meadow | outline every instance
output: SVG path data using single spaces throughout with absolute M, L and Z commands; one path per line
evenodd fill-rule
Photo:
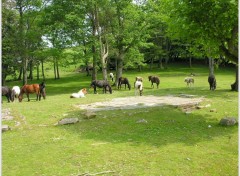
M 224 127 L 219 125 L 220 119 L 224 117 L 238 117 L 238 92 L 230 91 L 230 85 L 235 81 L 235 69 L 227 67 L 216 69 L 217 89 L 211 92 L 207 81 L 208 66 L 194 66 L 190 68 L 184 65 L 169 65 L 168 69 L 160 70 L 156 68 L 152 70 L 144 69 L 140 72 L 133 70 L 124 71 L 123 76 L 129 78 L 132 88 L 135 76 L 142 76 L 144 80 L 144 88 L 143 95 L 151 95 L 158 96 L 188 94 L 204 98 L 201 106 L 210 105 L 201 109 L 193 109 L 190 114 L 184 113 L 180 108 L 169 106 L 133 109 L 129 110 L 123 109 L 107 111 L 98 111 L 95 119 L 84 119 L 82 113 L 75 105 L 84 104 L 108 100 L 119 97 L 134 96 L 134 90 L 113 88 L 113 94 L 103 94 L 101 89 L 98 89 L 98 94 L 93 94 L 93 89 L 88 88 L 92 79 L 84 73 L 74 72 L 74 69 L 61 69 L 61 79 L 54 80 L 50 69 L 47 73 L 46 86 L 47 99 L 40 101 L 35 101 L 36 95 L 30 95 L 32 101 L 28 102 L 25 95 L 22 103 L 8 103 L 3 96 L 2 110 L 9 108 L 14 120 L 1 122 L 10 126 L 12 130 L 2 133 L 2 175 L 7 176 L 66 176 L 89 175 L 144 176 L 152 175 L 161 176 L 184 176 L 188 175 L 195 176 L 238 176 L 238 126 Z M 150 75 L 158 75 L 161 81 L 159 89 L 151 88 L 150 83 L 146 78 Z M 61 118 L 79 117 L 79 123 L 68 125 L 55 125 Z M 76 92 L 85 87 L 89 90 L 86 98 L 70 99 L 71 93 Z M 195 73 L 195 85 L 189 89 L 183 81 L 191 72 Z M 21 82 L 13 81 L 7 83 L 8 86 L 21 85 Z M 140 119 L 145 119 L 148 123 L 135 123 Z M 40 83 L 40 81 L 33 80 L 28 83 Z M 101 79 L 101 72 L 99 71 L 98 79 Z M 209 111 L 216 108 L 215 112 Z

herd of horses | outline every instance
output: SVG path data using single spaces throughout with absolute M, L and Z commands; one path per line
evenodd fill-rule
M 20 88 L 19 86 L 15 86 L 11 88 L 10 88 L 7 86 L 2 86 L 2 96 L 6 96 L 9 103 L 10 102 L 14 102 L 16 97 L 17 99 L 18 97 L 19 102 L 22 102 L 23 98 L 23 95 L 26 94 L 28 99 L 28 101 L 30 101 L 29 94 L 31 94 L 35 93 L 37 96 L 36 101 L 40 101 L 42 96 L 45 100 L 46 96 L 46 92 L 45 88 L 46 86 L 44 82 L 43 82 L 39 84 L 26 84 Z
M 46 98 L 46 86 L 44 82 L 43 82 L 39 84 L 27 84 L 21 87 L 21 90 L 19 86 L 14 86 L 12 89 L 6 86 L 2 86 L 2 96 L 6 96 L 9 103 L 10 101 L 14 102 L 15 98 L 18 98 L 19 102 L 22 102 L 23 98 L 23 95 L 26 94 L 28 99 L 28 101 L 30 101 L 29 94 L 33 94 L 34 92 L 37 96 L 35 101 L 40 101 L 41 97 Z M 112 93 L 112 88 L 110 84 L 107 80 L 93 80 L 90 85 L 91 86 L 89 87 L 94 89 L 94 94 L 98 93 L 97 92 L 97 88 L 103 88 L 103 93 L 107 93 L 108 91 L 111 95 Z M 143 93 L 143 78 L 141 77 L 136 77 L 134 82 L 135 94 L 136 96 L 139 92 L 140 97 Z M 121 87 L 124 83 L 126 89 L 127 86 L 129 90 L 131 90 L 131 86 L 129 81 L 128 78 L 124 77 L 120 77 L 118 80 L 118 89 L 121 89 Z M 154 88 L 154 84 L 156 84 L 157 88 L 159 88 L 160 80 L 161 79 L 157 76 L 148 76 L 148 79 L 151 83 L 151 87 Z M 80 98 L 84 97 L 87 93 L 87 89 L 83 88 L 77 93 L 72 93 L 70 97 L 71 98 Z M 208 80 L 210 86 L 210 90 L 215 90 L 216 88 L 216 79 L 214 75 L 209 75 Z M 186 82 L 188 87 L 191 87 L 194 83 L 194 78 L 192 74 L 190 75 L 192 76 L 184 78 L 184 82 Z M 112 81 L 114 81 L 114 74 L 111 72 L 109 76 Z

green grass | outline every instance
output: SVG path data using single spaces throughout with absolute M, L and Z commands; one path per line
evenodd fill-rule
M 96 173 L 106 171 L 115 171 L 111 175 L 137 176 L 142 175 L 184 176 L 188 175 L 201 176 L 233 176 L 238 175 L 238 127 L 223 127 L 218 125 L 220 119 L 226 116 L 238 117 L 238 92 L 230 92 L 230 86 L 235 80 L 235 70 L 230 68 L 221 68 L 215 71 L 217 82 L 217 91 L 210 91 L 207 80 L 208 72 L 207 67 L 199 66 L 191 68 L 180 66 L 169 66 L 168 70 L 160 70 L 126 71 L 123 76 L 128 77 L 132 86 L 135 76 L 142 76 L 144 80 L 144 95 L 153 95 L 157 96 L 187 94 L 192 94 L 198 97 L 204 96 L 206 98 L 200 105 L 212 105 L 199 110 L 195 109 L 192 113 L 187 115 L 178 108 L 169 106 L 146 108 L 142 108 L 138 110 L 117 110 L 97 112 L 97 118 L 88 120 L 84 119 L 82 113 L 75 105 L 84 104 L 120 97 L 134 96 L 134 89 L 129 91 L 124 89 L 118 90 L 114 88 L 113 94 L 103 94 L 100 88 L 97 95 L 93 94 L 93 89 L 89 89 L 89 93 L 86 98 L 78 99 L 69 99 L 70 94 L 84 87 L 89 88 L 91 78 L 84 73 L 62 72 L 62 79 L 56 80 L 50 78 L 46 79 L 47 89 L 47 99 L 39 102 L 35 102 L 35 95 L 31 95 L 31 101 L 27 102 L 26 96 L 21 103 L 7 103 L 4 96 L 2 108 L 10 108 L 14 121 L 5 121 L 1 123 L 11 125 L 12 130 L 2 134 L 2 172 L 3 176 L 54 175 L 58 176 L 75 175 L 86 173 Z M 80 122 L 73 125 L 57 126 L 53 125 L 65 117 L 78 117 Z M 159 89 L 151 88 L 147 78 L 149 74 L 159 75 L 161 80 Z M 192 71 L 196 74 L 194 87 L 188 89 L 183 81 Z M 21 85 L 21 82 L 9 82 L 9 86 L 16 85 Z M 135 123 L 141 119 L 145 119 L 148 123 Z M 15 126 L 15 121 L 21 122 L 20 126 Z M 217 109 L 217 112 L 210 112 L 210 109 Z

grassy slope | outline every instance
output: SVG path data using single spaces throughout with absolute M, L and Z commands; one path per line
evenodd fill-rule
M 2 134 L 2 172 L 3 176 L 42 175 L 75 175 L 86 172 L 93 173 L 111 170 L 116 172 L 111 175 L 184 175 L 223 175 L 238 175 L 238 126 L 226 128 L 218 125 L 219 120 L 226 116 L 238 117 L 238 93 L 230 91 L 230 85 L 234 80 L 234 70 L 227 68 L 216 69 L 217 91 L 209 91 L 207 80 L 207 68 L 202 67 L 186 68 L 179 66 L 169 66 L 169 69 L 138 72 L 134 71 L 126 71 L 123 76 L 127 76 L 132 84 L 136 76 L 144 76 L 144 95 L 177 95 L 181 93 L 198 95 L 206 98 L 202 105 L 210 104 L 212 106 L 198 110 L 194 110 L 191 114 L 187 115 L 177 108 L 169 107 L 159 107 L 135 110 L 120 110 L 97 112 L 97 118 L 90 120 L 84 120 L 80 111 L 73 105 L 107 100 L 117 97 L 134 96 L 134 90 L 114 90 L 113 94 L 103 95 L 100 89 L 98 95 L 93 95 L 93 89 L 90 89 L 87 98 L 77 99 L 69 99 L 70 94 L 84 87 L 89 87 L 91 78 L 85 74 L 67 72 L 63 73 L 63 78 L 59 80 L 48 79 L 46 82 L 47 86 L 47 100 L 38 102 L 35 101 L 35 95 L 31 95 L 32 101 L 28 103 L 26 97 L 22 103 L 6 103 L 5 97 L 1 108 L 10 108 L 15 121 L 20 121 L 21 125 L 16 127 L 14 121 L 3 122 L 3 124 L 9 124 L 13 130 Z M 80 123 L 73 125 L 55 126 L 53 125 L 64 117 L 76 117 L 80 118 Z M 161 80 L 159 89 L 152 89 L 146 77 L 151 74 L 159 75 Z M 187 88 L 183 80 L 190 72 L 196 73 L 194 88 Z M 140 119 L 148 120 L 148 124 L 139 124 L 135 122 Z M 22 83 L 10 82 L 10 86 Z M 218 112 L 210 112 L 214 107 Z M 209 124 L 213 127 L 208 128 Z

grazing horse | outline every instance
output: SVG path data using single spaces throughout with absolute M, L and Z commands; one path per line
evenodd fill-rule
M 12 98 L 11 93 L 12 95 L 12 90 L 8 87 L 6 86 L 2 86 L 2 96 L 6 96 L 8 101 L 8 102 L 13 101 Z
M 210 86 L 210 90 L 215 90 L 216 88 L 216 79 L 214 75 L 209 75 L 208 80 Z
M 156 83 L 157 85 L 157 89 L 160 83 L 160 80 L 158 76 L 148 76 L 149 81 L 151 81 L 151 87 L 155 88 L 154 87 L 153 83 Z
M 103 93 L 106 93 L 107 89 L 110 93 L 111 95 L 112 93 L 112 89 L 109 83 L 107 82 L 109 81 L 103 80 L 93 80 L 90 85 L 90 87 L 93 87 L 94 89 L 94 93 L 96 94 L 97 93 L 96 88 L 96 87 L 103 88 Z
M 128 85 L 129 90 L 131 90 L 131 86 L 128 79 L 123 77 L 120 77 L 118 81 L 118 88 L 119 90 L 119 86 L 121 90 L 121 85 L 124 84 L 125 84 L 125 88 L 126 90 L 126 85 Z
M 12 93 L 11 95 L 13 102 L 15 99 L 16 98 L 19 96 L 20 92 L 20 87 L 19 86 L 15 86 L 12 88 Z
M 88 89 L 84 88 L 82 89 L 77 93 L 72 93 L 70 97 L 71 98 L 80 98 L 85 97 L 85 94 L 87 94 L 87 90 Z
M 193 83 L 194 85 L 194 78 L 190 77 L 186 77 L 184 80 L 185 83 L 186 81 L 188 88 L 190 85 L 190 88 Z
M 135 87 L 135 95 L 137 95 L 137 90 L 139 90 L 140 96 L 142 96 L 143 90 L 143 82 L 141 81 L 136 81 L 134 85 Z
M 112 73 L 110 73 L 109 76 L 113 83 L 114 79 L 114 74 Z
M 27 84 L 22 87 L 20 93 L 18 97 L 20 103 L 21 102 L 22 102 L 24 92 L 27 96 L 29 102 L 30 101 L 29 96 L 29 94 L 36 93 L 37 97 L 36 101 L 41 100 L 41 96 L 43 96 L 44 100 L 46 97 L 45 88 L 45 84 L 44 82 L 40 84 L 33 84 L 29 85 Z

